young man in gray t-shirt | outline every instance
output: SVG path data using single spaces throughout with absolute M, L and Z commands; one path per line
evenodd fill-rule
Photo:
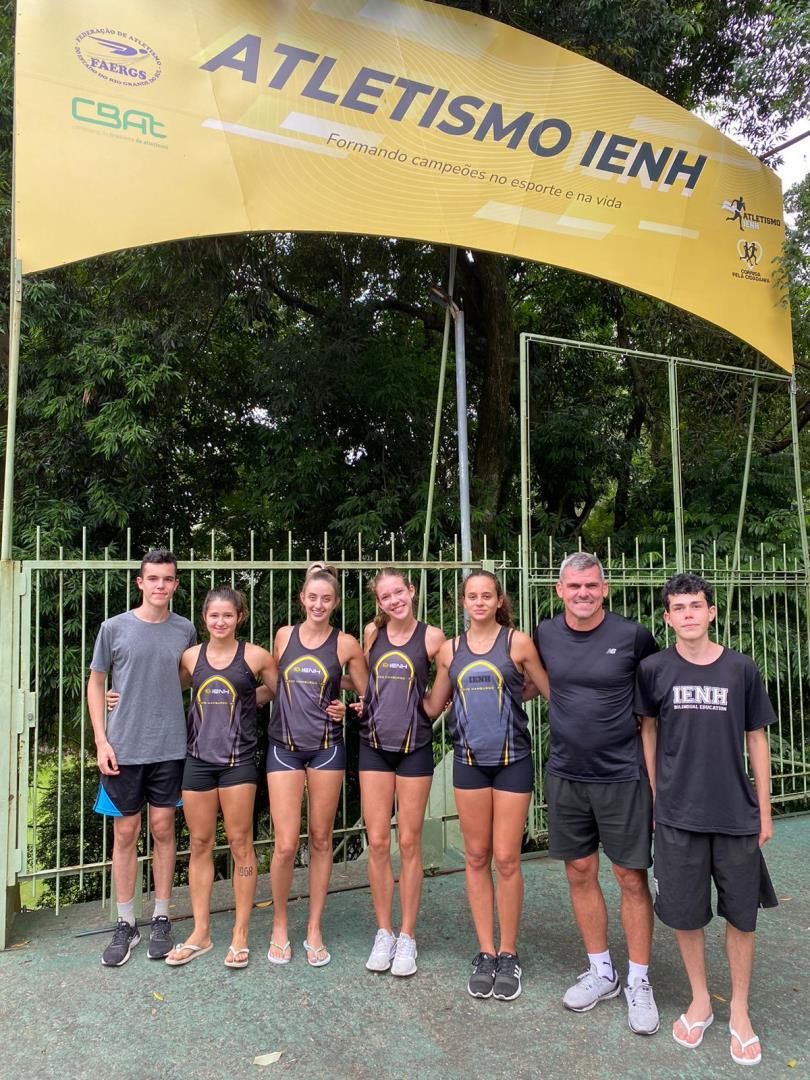
M 134 913 L 134 894 L 137 864 L 137 848 L 143 805 L 149 804 L 149 824 L 154 843 L 153 870 L 156 897 L 147 956 L 162 960 L 173 947 L 168 910 L 175 863 L 175 810 L 180 794 L 186 747 L 186 728 L 178 664 L 184 651 L 197 642 L 193 624 L 168 609 L 178 583 L 176 556 L 163 548 L 147 552 L 136 580 L 143 597 L 140 606 L 105 621 L 96 639 L 87 690 L 88 709 L 94 732 L 101 782 L 95 810 L 114 818 L 112 869 L 118 900 L 118 921 L 113 938 L 101 957 L 103 966 L 122 966 L 140 940 Z M 108 673 L 121 702 L 106 716 L 105 682 Z

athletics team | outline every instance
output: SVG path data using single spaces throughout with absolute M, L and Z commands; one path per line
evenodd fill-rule
M 145 804 L 153 841 L 154 902 L 147 956 L 182 966 L 214 949 L 209 933 L 215 835 L 220 809 L 233 861 L 234 928 L 224 964 L 245 969 L 250 959 L 248 932 L 257 879 L 252 822 L 257 783 L 257 707 L 272 699 L 265 767 L 274 837 L 271 871 L 273 921 L 267 958 L 275 966 L 292 961 L 287 906 L 298 847 L 304 791 L 308 796 L 309 906 L 304 955 L 312 968 L 331 962 L 320 928 L 333 861 L 332 832 L 346 766 L 344 724 L 360 724 L 359 774 L 371 897 L 378 929 L 365 967 L 404 978 L 417 972 L 416 928 L 422 883 L 421 832 L 434 773 L 432 722 L 447 708 L 454 751 L 453 788 L 464 845 L 467 897 L 479 945 L 466 988 L 473 997 L 510 1001 L 522 992 L 517 938 L 524 895 L 520 853 L 535 777 L 525 701 L 540 694 L 549 699 L 550 749 L 545 780 L 550 856 L 563 861 L 588 964 L 561 998 L 566 1009 L 583 1013 L 624 992 L 629 1027 L 642 1036 L 658 1032 L 659 1018 L 649 973 L 654 911 L 675 933 L 693 996 L 671 1031 L 679 1045 L 695 1050 L 714 1020 L 705 964 L 703 927 L 712 919 L 711 881 L 717 890 L 717 914 L 725 918 L 730 982 L 730 1054 L 737 1064 L 757 1065 L 762 1051 L 747 1010 L 758 908 L 778 903 L 760 850 L 772 834 L 768 727 L 776 717 L 752 658 L 724 647 L 709 636 L 716 611 L 711 585 L 693 574 L 677 574 L 662 587 L 663 616 L 675 643 L 661 652 L 648 629 L 605 608 L 608 586 L 598 557 L 580 552 L 563 560 L 556 588 L 564 609 L 527 635 L 514 627 L 508 598 L 495 574 L 475 569 L 462 583 L 466 630 L 453 639 L 415 617 L 415 589 L 403 569 L 382 568 L 370 582 L 378 613 L 359 641 L 330 624 L 341 595 L 334 568 L 312 563 L 300 587 L 301 620 L 277 630 L 272 653 L 237 636 L 248 615 L 243 595 L 226 586 L 210 590 L 201 611 L 207 640 L 198 645 L 194 625 L 169 609 L 179 579 L 174 554 L 160 548 L 146 553 L 137 578 L 141 605 L 104 622 L 96 640 L 87 692 L 101 778 L 96 810 L 114 818 L 113 870 L 119 919 L 101 964 L 120 968 L 141 939 L 134 912 L 138 838 Z M 190 837 L 189 879 L 194 925 L 185 942 L 174 943 L 168 909 L 175 864 L 175 809 L 181 799 Z M 618 882 L 629 966 L 623 980 L 608 949 L 606 904 L 597 878 L 600 844 Z M 394 933 L 390 833 L 394 811 L 398 833 L 400 926 Z M 654 835 L 654 901 L 647 884 Z M 353 690 L 360 700 L 345 708 L 340 691 Z M 184 716 L 183 689 L 191 687 L 191 706 Z

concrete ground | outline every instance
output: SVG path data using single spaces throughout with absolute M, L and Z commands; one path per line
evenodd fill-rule
M 465 991 L 469 961 L 477 950 L 465 898 L 463 872 L 426 879 L 419 931 L 419 973 L 409 981 L 370 974 L 363 967 L 375 931 L 368 890 L 358 886 L 357 872 L 336 873 L 336 883 L 348 889 L 330 896 L 323 931 L 334 960 L 324 969 L 308 969 L 300 945 L 306 923 L 306 900 L 291 904 L 292 964 L 272 968 L 265 959 L 273 908 L 262 906 L 253 914 L 251 967 L 231 972 L 221 964 L 229 942 L 230 914 L 213 916 L 215 951 L 178 970 L 147 959 L 143 942 L 122 969 L 103 969 L 98 962 L 107 936 L 74 936 L 110 920 L 98 904 L 75 907 L 56 917 L 48 911 L 20 914 L 13 929 L 16 946 L 1 954 L 0 1077 L 177 1080 L 274 1076 L 356 1078 L 594 1078 L 691 1078 L 740 1077 L 741 1067 L 730 1062 L 727 1032 L 729 986 L 722 946 L 722 921 L 714 920 L 706 935 L 716 1020 L 698 1051 L 681 1049 L 670 1037 L 670 1024 L 688 1003 L 688 989 L 671 933 L 657 925 L 652 976 L 662 1019 L 661 1032 L 647 1039 L 628 1030 L 623 997 L 604 1003 L 584 1016 L 567 1013 L 560 1004 L 561 993 L 584 967 L 582 949 L 572 919 L 561 865 L 541 857 L 525 862 L 526 900 L 521 946 L 525 992 L 513 1003 L 473 1000 Z M 757 965 L 751 999 L 752 1017 L 763 1042 L 763 1062 L 752 1075 L 810 1080 L 810 1011 L 807 980 L 810 969 L 810 817 L 780 820 L 766 854 L 781 905 L 760 918 Z M 626 958 L 617 918 L 618 893 L 608 868 L 603 867 L 603 882 L 611 914 L 613 956 L 624 970 Z M 176 896 L 176 938 L 182 940 L 189 923 L 180 920 L 187 898 Z M 264 1068 L 253 1065 L 254 1056 L 281 1050 L 281 1060 Z M 266 879 L 260 880 L 260 900 L 269 892 Z

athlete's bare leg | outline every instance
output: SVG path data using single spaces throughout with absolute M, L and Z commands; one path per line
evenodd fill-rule
M 335 816 L 345 774 L 344 770 L 331 770 L 312 768 L 306 770 L 309 801 L 308 829 L 310 858 L 309 865 L 309 912 L 306 941 L 316 950 L 323 945 L 321 930 L 321 921 L 333 865 L 333 832 Z
M 491 787 L 477 789 L 467 789 L 453 788 L 464 840 L 465 874 L 468 900 L 481 952 L 495 955 L 494 930 L 494 890 L 491 866 L 493 850 L 493 792 Z
M 573 911 L 587 953 L 600 953 L 608 950 L 607 931 L 608 921 L 606 905 L 598 880 L 599 856 L 597 852 L 583 858 L 565 861 L 565 866 Z
M 524 888 L 520 857 L 521 849 L 531 794 L 493 790 L 493 850 L 496 874 L 496 888 L 495 893 L 500 934 L 499 952 L 517 954 L 517 937 L 522 909 Z
M 692 999 L 684 1015 L 690 1025 L 707 1020 L 712 1013 L 712 1009 L 706 975 L 704 933 L 703 929 L 689 931 L 674 931 L 691 989 Z M 679 1039 L 691 1043 L 699 1041 L 702 1032 L 700 1028 L 693 1029 L 690 1036 L 680 1019 L 673 1024 L 673 1032 Z
M 727 922 L 726 933 L 726 951 L 728 959 L 731 981 L 730 1023 L 741 1041 L 746 1042 L 754 1036 L 748 1009 L 748 999 L 755 949 L 755 933 L 740 931 Z M 732 1038 L 732 1048 L 737 1056 L 753 1059 L 762 1051 L 757 1041 L 743 1051 L 737 1038 Z
M 113 833 L 112 872 L 118 901 L 123 903 L 133 899 L 137 872 L 137 844 L 142 822 L 141 813 L 113 818 Z
M 154 842 L 152 868 L 156 897 L 167 900 L 171 895 L 176 859 L 176 846 L 175 823 L 176 812 L 174 807 L 159 807 L 149 806 L 149 827 Z
M 400 856 L 400 871 L 399 888 L 401 912 L 401 931 L 411 937 L 415 937 L 415 928 L 420 905 L 423 878 L 422 849 L 421 844 L 425 813 L 432 782 L 432 776 L 420 777 L 396 777 L 396 788 L 398 841 Z
M 240 784 L 219 788 L 219 797 L 222 808 L 226 833 L 233 861 L 233 887 L 235 903 L 235 917 L 231 943 L 238 956 L 233 958 L 240 961 L 247 955 L 238 955 L 248 945 L 249 923 L 255 898 L 257 879 L 255 854 L 253 844 L 253 812 L 256 790 L 256 784 Z
M 203 948 L 210 944 L 210 904 L 214 875 L 212 852 L 214 844 L 219 803 L 217 789 L 202 792 L 183 790 L 183 808 L 189 831 L 191 853 L 189 867 L 189 884 L 194 924 L 192 931 L 185 940 L 189 943 Z M 183 952 L 181 945 L 175 945 L 169 955 L 170 959 L 183 959 L 189 954 Z
M 393 902 L 394 878 L 391 862 L 391 826 L 396 778 L 395 773 L 375 770 L 364 770 L 359 773 L 363 816 L 369 844 L 368 876 L 374 910 L 378 928 L 393 932 L 392 906 Z
M 621 889 L 621 917 L 626 939 L 630 961 L 642 965 L 648 965 L 650 961 L 654 920 L 653 909 L 646 870 L 622 868 L 613 864 L 613 872 Z
M 289 941 L 287 908 L 296 855 L 298 850 L 301 824 L 301 806 L 306 776 L 304 770 L 287 770 L 267 774 L 270 811 L 274 834 L 274 846 L 271 864 L 271 882 L 274 917 L 270 941 L 281 947 Z M 282 959 L 285 953 L 271 945 L 271 953 L 278 959 Z

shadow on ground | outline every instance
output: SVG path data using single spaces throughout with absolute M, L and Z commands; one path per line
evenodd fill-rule
M 580 1016 L 564 1012 L 559 999 L 583 965 L 582 949 L 571 918 L 562 866 L 540 857 L 525 863 L 526 899 L 521 948 L 525 992 L 513 1003 L 473 1000 L 465 991 L 469 960 L 476 950 L 460 872 L 426 880 L 419 932 L 419 973 L 409 981 L 370 974 L 363 967 L 376 928 L 366 888 L 330 895 L 323 931 L 334 958 L 326 969 L 307 969 L 301 946 L 306 917 L 306 900 L 291 904 L 292 964 L 272 968 L 265 958 L 273 908 L 258 908 L 253 916 L 251 965 L 244 971 L 227 971 L 222 963 L 229 942 L 230 915 L 213 916 L 215 951 L 179 970 L 148 960 L 143 942 L 122 969 L 103 969 L 98 961 L 107 937 L 74 935 L 109 918 L 97 904 L 72 909 L 56 918 L 51 912 L 25 913 L 14 924 L 14 942 L 27 943 L 0 954 L 2 1076 L 160 1080 L 259 1077 L 412 1078 L 542 1077 L 557 1078 L 700 1078 L 741 1076 L 727 1053 L 728 982 L 722 948 L 722 921 L 714 920 L 706 934 L 716 1021 L 698 1051 L 683 1050 L 670 1039 L 669 1027 L 688 1002 L 687 987 L 671 933 L 657 925 L 652 976 L 663 1024 L 658 1035 L 645 1039 L 628 1031 L 623 996 Z M 810 1008 L 807 1003 L 807 974 L 810 969 L 810 816 L 779 821 L 767 855 L 781 906 L 761 916 L 751 1016 L 763 1042 L 763 1061 L 754 1076 L 810 1079 Z M 617 890 L 607 865 L 601 873 L 611 914 L 611 945 L 624 971 L 627 959 L 618 929 Z M 253 1065 L 254 1056 L 282 1050 L 280 1062 L 264 1068 Z M 176 938 L 181 940 L 189 922 L 176 922 Z

